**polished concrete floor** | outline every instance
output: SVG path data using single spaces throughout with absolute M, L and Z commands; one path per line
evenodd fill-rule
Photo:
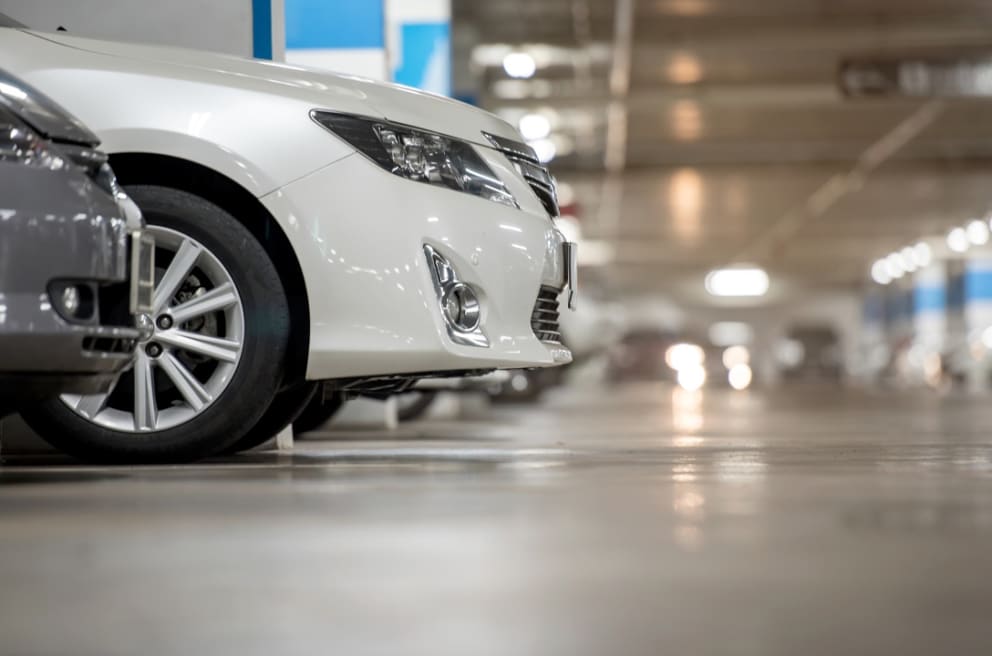
M 426 655 L 727 654 L 975 654 L 992 652 L 992 405 L 986 399 L 847 393 L 811 388 L 772 392 L 681 394 L 659 385 L 559 392 L 538 408 L 497 408 L 472 420 L 415 422 L 394 433 L 344 430 L 300 443 L 291 455 L 259 453 L 190 467 L 104 468 L 16 459 L 0 467 L 0 654 L 422 654 Z

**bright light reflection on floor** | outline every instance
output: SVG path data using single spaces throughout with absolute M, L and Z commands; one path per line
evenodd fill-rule
M 681 387 L 677 387 L 672 390 L 672 419 L 674 430 L 681 433 L 693 433 L 702 429 L 704 424 L 702 410 L 702 401 L 703 395 L 700 390 L 688 390 Z

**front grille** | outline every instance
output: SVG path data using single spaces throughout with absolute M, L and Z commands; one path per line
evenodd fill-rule
M 559 323 L 559 304 L 558 299 L 559 291 L 551 287 L 543 286 L 540 290 L 532 315 L 531 323 L 534 333 L 540 341 L 548 343 L 562 344 L 562 340 Z
M 557 218 L 560 213 L 557 197 L 555 180 L 546 167 L 541 164 L 534 150 L 526 144 L 488 134 L 486 136 L 492 144 L 504 154 L 530 186 L 548 213 L 553 218 Z

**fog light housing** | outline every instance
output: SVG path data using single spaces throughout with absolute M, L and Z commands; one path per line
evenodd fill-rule
M 442 301 L 442 310 L 446 320 L 458 329 L 465 332 L 472 332 L 478 328 L 481 320 L 481 307 L 478 297 L 469 285 L 462 283 L 455 283 L 444 293 Z
M 75 316 L 80 307 L 81 301 L 81 296 L 78 287 L 74 285 L 67 285 L 62 292 L 61 299 L 61 304 L 64 311 L 71 316 Z
M 92 323 L 96 318 L 96 292 L 92 284 L 67 281 L 59 281 L 52 284 L 49 289 L 49 296 L 52 306 L 61 317 L 67 321 L 74 323 Z
M 489 347 L 489 341 L 482 329 L 482 305 L 479 295 L 473 287 L 461 280 L 451 263 L 430 245 L 423 245 L 441 314 L 448 334 L 453 342 L 463 345 L 482 347 Z

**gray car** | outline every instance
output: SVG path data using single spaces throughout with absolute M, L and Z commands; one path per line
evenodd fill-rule
M 21 81 L 0 70 L 0 415 L 27 403 L 68 392 L 89 393 L 104 391 L 129 361 L 138 334 L 131 314 L 150 303 L 153 247 L 142 233 L 141 212 L 121 191 L 94 134 L 47 97 Z

